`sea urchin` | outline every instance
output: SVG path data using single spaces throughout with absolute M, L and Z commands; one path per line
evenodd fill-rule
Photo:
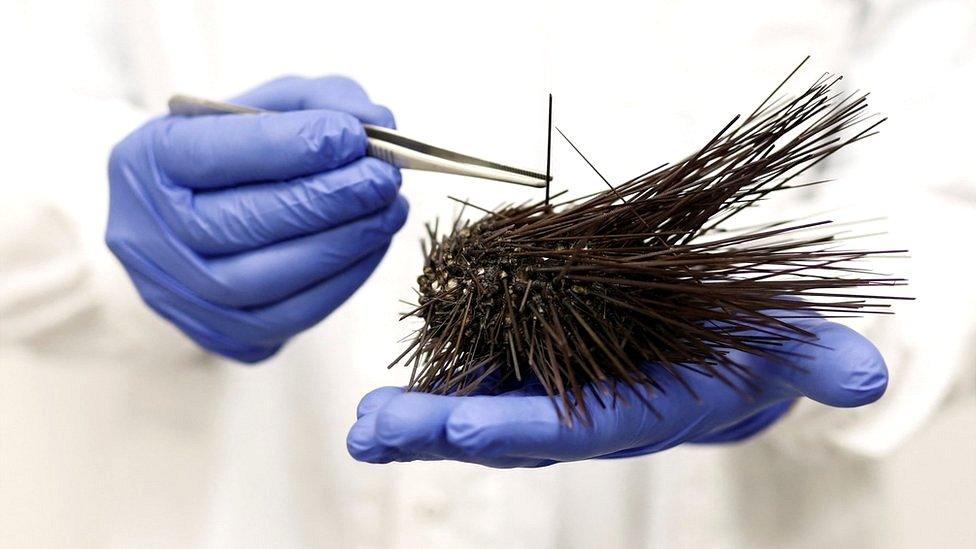
M 474 223 L 457 219 L 446 236 L 428 226 L 430 241 L 415 308 L 404 315 L 423 319 L 407 349 L 393 363 L 413 364 L 410 389 L 445 394 L 501 391 L 533 379 L 551 396 L 567 423 L 575 417 L 585 421 L 582 391 L 596 383 L 615 388 L 620 384 L 655 386 L 649 371 L 656 369 L 682 380 L 693 371 L 732 382 L 733 377 L 748 383 L 751 373 L 728 357 L 730 349 L 769 355 L 785 342 L 812 336 L 790 320 L 815 316 L 884 311 L 884 296 L 849 293 L 851 288 L 903 284 L 901 279 L 876 276 L 854 264 L 858 259 L 890 252 L 841 249 L 834 234 L 820 234 L 830 222 L 781 222 L 744 229 L 725 229 L 727 220 L 773 192 L 821 182 L 800 182 L 798 177 L 836 151 L 871 135 L 882 121 L 866 114 L 866 95 L 836 91 L 840 76 L 824 75 L 798 96 L 774 99 L 783 83 L 748 117 L 733 119 L 700 150 L 677 163 L 663 166 L 602 192 L 553 205 L 546 200 L 489 211 Z

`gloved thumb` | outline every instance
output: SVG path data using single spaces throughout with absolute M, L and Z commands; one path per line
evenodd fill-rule
M 877 348 L 868 340 L 850 328 L 833 322 L 824 322 L 815 328 L 817 338 L 808 342 L 797 341 L 785 346 L 787 352 L 774 359 L 764 359 L 759 367 L 759 375 L 776 380 L 797 393 L 827 405 L 838 407 L 858 407 L 873 402 L 883 395 L 887 386 L 888 374 L 885 362 Z

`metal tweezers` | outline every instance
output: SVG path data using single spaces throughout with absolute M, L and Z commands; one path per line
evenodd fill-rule
M 549 178 L 542 174 L 505 165 L 458 153 L 409 138 L 394 130 L 369 124 L 363 124 L 368 140 L 367 154 L 405 169 L 412 169 L 461 175 L 540 188 L 545 187 Z M 266 110 L 230 103 L 210 100 L 179 94 L 171 97 L 168 103 L 170 114 L 180 116 L 191 116 L 225 114 L 257 114 L 271 112 Z

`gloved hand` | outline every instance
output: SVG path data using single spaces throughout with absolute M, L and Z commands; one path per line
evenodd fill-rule
M 367 394 L 359 404 L 358 419 L 346 438 L 349 451 L 356 460 L 374 463 L 421 460 L 455 460 L 503 468 L 544 466 L 559 462 L 598 458 L 618 458 L 657 452 L 687 442 L 711 443 L 737 441 L 757 433 L 783 415 L 798 397 L 804 396 L 830 406 L 851 407 L 868 404 L 881 397 L 887 385 L 887 366 L 873 345 L 855 332 L 838 324 L 819 319 L 796 323 L 819 337 L 815 345 L 799 342 L 784 345 L 777 361 L 733 351 L 731 358 L 754 372 L 761 381 L 757 388 L 738 387 L 751 397 L 745 397 L 719 380 L 689 371 L 684 378 L 700 397 L 699 402 L 673 378 L 649 366 L 662 391 L 645 392 L 662 417 L 658 418 L 629 388 L 622 391 L 627 402 L 602 408 L 590 391 L 584 392 L 592 424 L 568 427 L 559 421 L 551 399 L 532 386 L 501 395 L 457 397 L 405 392 L 397 387 L 384 387 Z
M 275 353 L 289 337 L 315 324 L 344 302 L 366 279 L 383 257 L 392 236 L 405 222 L 408 204 L 399 194 L 400 174 L 396 167 L 365 155 L 367 140 L 361 122 L 394 127 L 394 119 L 388 109 L 372 103 L 356 82 L 340 77 L 313 79 L 290 77 L 275 80 L 232 100 L 238 103 L 287 113 L 156 118 L 132 133 L 113 149 L 109 165 L 110 205 L 106 242 L 125 268 L 146 303 L 206 349 L 245 362 L 259 361 Z

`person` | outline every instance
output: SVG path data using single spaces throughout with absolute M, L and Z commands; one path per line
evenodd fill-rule
M 100 2 L 98 12 L 64 20 L 86 19 L 102 30 L 71 54 L 83 77 L 62 60 L 48 64 L 85 83 L 81 93 L 64 93 L 58 71 L 45 72 L 32 90 L 6 90 L 14 104 L 39 106 L 9 114 L 25 142 L 50 143 L 51 128 L 34 117 L 72 121 L 57 128 L 58 151 L 32 146 L 10 161 L 19 183 L 3 206 L 0 252 L 4 268 L 0 417 L 3 545 L 416 546 L 886 546 L 894 526 L 876 503 L 885 481 L 871 461 L 890 454 L 946 400 L 964 363 L 971 320 L 938 322 L 943 345 L 922 355 L 917 351 L 934 315 L 916 313 L 865 326 L 898 373 L 885 399 L 855 411 L 830 408 L 865 405 L 882 396 L 888 381 L 884 362 L 869 340 L 831 321 L 810 324 L 828 348 L 800 361 L 807 375 L 787 375 L 759 361 L 752 365 L 770 373 L 760 401 L 744 401 L 722 385 L 696 378 L 704 406 L 673 390 L 662 401 L 663 421 L 636 405 L 600 411 L 591 429 L 558 427 L 550 402 L 530 389 L 504 396 L 467 398 L 403 393 L 380 366 L 394 356 L 396 306 L 418 266 L 418 254 L 403 244 L 445 206 L 436 200 L 461 183 L 409 174 L 366 156 L 362 122 L 394 127 L 393 113 L 370 98 L 381 97 L 415 128 L 491 127 L 492 116 L 521 124 L 504 135 L 515 141 L 534 117 L 507 82 L 484 82 L 481 71 L 502 56 L 519 82 L 534 82 L 534 60 L 522 56 L 529 32 L 514 32 L 511 44 L 482 33 L 484 44 L 439 26 L 401 46 L 417 53 L 444 31 L 470 47 L 441 49 L 443 55 L 478 55 L 482 63 L 456 63 L 451 77 L 421 66 L 422 81 L 358 48 L 334 48 L 289 64 L 269 52 L 303 56 L 298 30 L 315 21 L 291 21 L 280 42 L 259 40 L 213 12 L 173 18 L 180 9 Z M 149 118 L 144 107 L 158 108 L 167 94 L 225 71 L 223 88 L 242 87 L 282 66 L 340 69 L 370 84 L 370 94 L 345 77 L 277 78 L 232 100 L 283 112 L 255 117 Z M 849 9 L 804 19 L 831 59 L 869 75 L 897 39 L 872 34 L 876 21 L 912 21 L 880 9 L 865 23 Z M 714 121 L 712 86 L 652 86 L 633 80 L 670 106 L 649 146 L 692 145 Z M 927 204 L 964 232 L 968 198 L 950 183 L 959 179 L 949 164 L 904 201 Z M 692 15 L 690 6 L 660 20 L 658 32 L 691 48 L 682 56 L 660 57 L 670 75 L 696 62 L 723 75 L 722 63 L 669 30 Z M 943 251 L 914 237 L 908 244 L 932 254 L 913 280 L 929 313 L 945 302 L 935 275 Z M 760 20 L 735 18 L 739 51 L 756 51 L 769 30 L 799 19 L 776 10 Z M 874 163 L 849 160 L 833 167 L 868 189 L 844 191 L 878 198 Z M 47 28 L 28 24 L 43 14 L 22 10 L 21 39 L 76 33 L 89 25 Z M 757 56 L 748 74 L 775 76 L 798 59 L 788 49 L 779 58 Z M 475 109 L 448 90 L 458 77 L 498 103 Z M 840 22 L 858 26 L 870 48 L 837 42 L 827 30 Z M 258 54 L 245 72 L 213 37 Z M 329 43 L 354 43 L 361 29 L 334 27 Z M 746 86 L 721 102 L 739 108 L 758 97 Z M 642 119 L 628 96 L 603 110 Z M 588 63 L 587 81 L 621 73 L 602 63 Z M 396 33 L 396 4 L 375 24 Z M 571 59 L 586 59 L 576 39 L 560 42 Z M 484 146 L 503 142 L 495 132 L 472 133 Z M 271 14 L 253 14 L 262 29 L 289 10 Z M 408 466 L 374 467 L 354 462 L 373 462 L 419 461 Z M 626 152 L 599 151 L 628 170 Z M 573 121 L 583 129 L 602 127 L 583 113 Z M 599 86 L 584 99 L 625 94 Z M 971 303 L 972 291 L 952 291 L 954 303 Z M 498 190 L 472 188 L 471 193 L 493 200 Z M 569 91 L 557 106 L 582 104 Z M 962 19 L 944 39 L 965 35 Z M 950 80 L 965 72 L 946 61 Z M 583 28 L 568 10 L 567 29 Z M 111 145 L 107 189 L 102 172 Z

